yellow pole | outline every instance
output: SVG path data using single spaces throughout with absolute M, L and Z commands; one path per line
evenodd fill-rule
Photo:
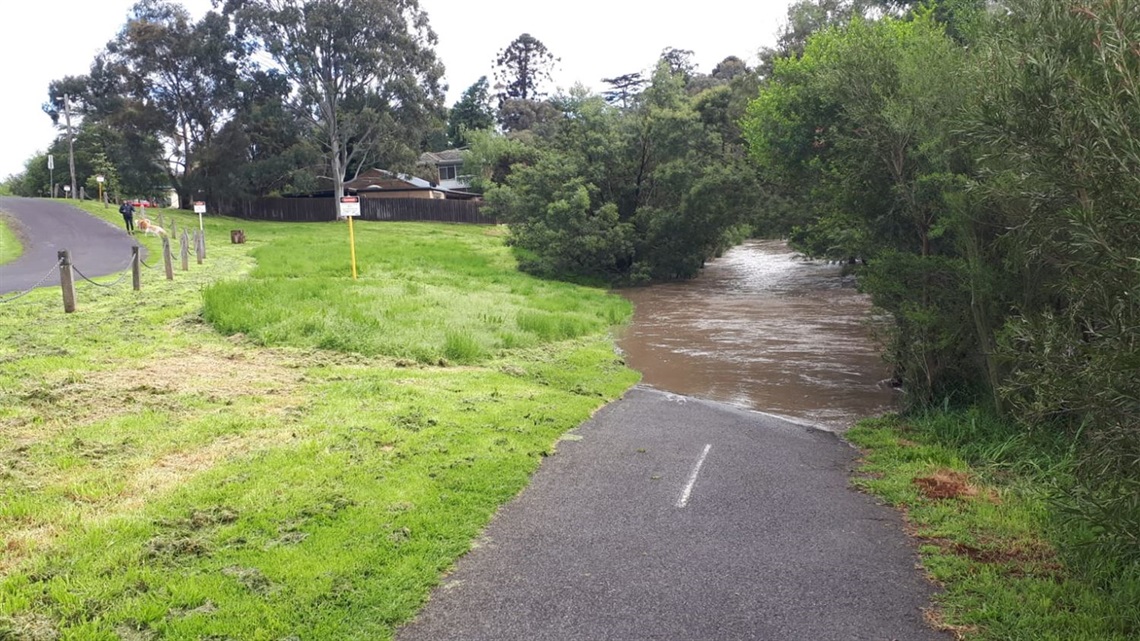
M 355 251 L 355 243 L 353 227 L 353 216 L 348 216 L 348 221 L 350 236 L 350 245 L 352 268 L 352 276 L 355 281 L 357 278 L 357 273 Z

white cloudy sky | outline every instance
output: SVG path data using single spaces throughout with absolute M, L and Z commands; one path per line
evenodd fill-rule
M 543 41 L 551 52 L 561 60 L 554 76 L 555 85 L 568 87 L 578 82 L 597 89 L 600 79 L 650 67 L 662 49 L 669 46 L 693 50 L 700 70 L 708 71 L 725 56 L 735 55 L 755 64 L 758 49 L 773 42 L 790 0 L 707 0 L 700 2 L 673 0 L 579 0 L 564 3 L 527 0 L 419 0 L 440 40 L 436 51 L 446 67 L 449 104 L 481 75 L 492 76 L 495 53 L 524 31 Z M 119 29 L 133 0 L 29 0 L 6 3 L 0 34 L 0 179 L 21 170 L 27 157 L 47 147 L 55 132 L 41 108 L 51 79 L 86 73 L 93 57 Z M 195 16 L 209 10 L 210 0 L 182 0 Z

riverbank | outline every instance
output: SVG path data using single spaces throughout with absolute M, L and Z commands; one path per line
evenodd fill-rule
M 1017 430 L 978 410 L 937 412 L 910 418 L 889 418 L 865 421 L 844 436 L 865 452 L 854 484 L 901 510 L 918 544 L 925 572 L 945 590 L 936 596 L 932 623 L 972 641 L 1070 641 L 1075 639 L 1123 641 L 1140 637 L 1140 568 L 1127 568 L 1108 550 L 1088 545 L 1096 534 L 1066 518 L 1064 501 L 1057 501 L 1071 487 L 1072 455 L 1070 444 Z
M 600 291 L 521 275 L 494 228 L 423 224 L 357 223 L 359 281 L 351 280 L 345 224 L 283 225 L 207 217 L 208 260 L 166 282 L 160 271 L 144 270 L 143 291 L 78 284 L 78 312 L 63 314 L 58 289 L 46 287 L 0 310 L 0 388 L 0 530 L 5 550 L 0 569 L 0 638 L 226 638 L 385 639 L 416 611 L 443 571 L 468 548 L 499 506 L 516 495 L 559 437 L 638 380 L 614 353 L 608 327 L 629 317 L 629 303 Z M 163 210 L 166 227 L 196 228 L 196 216 Z M 85 208 L 115 224 L 116 211 L 88 203 Z M 229 245 L 229 229 L 244 228 L 248 243 Z M 156 258 L 160 245 L 154 237 L 138 237 Z

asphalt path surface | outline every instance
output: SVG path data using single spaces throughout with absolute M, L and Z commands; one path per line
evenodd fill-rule
M 26 290 L 41 281 L 58 260 L 58 251 L 65 249 L 70 251 L 72 263 L 86 275 L 92 278 L 117 272 L 127 268 L 131 257 L 131 247 L 137 244 L 125 231 L 70 205 L 54 200 L 4 197 L 0 201 L 0 209 L 14 225 L 14 229 L 24 245 L 24 253 L 13 262 L 0 266 L 0 294 Z M 58 286 L 59 280 L 57 276 L 47 280 L 43 286 Z
M 476 546 L 438 586 L 418 618 L 399 631 L 397 641 L 547 641 L 862 640 L 949 641 L 925 625 L 922 612 L 935 588 L 916 569 L 917 557 L 897 512 L 850 488 L 847 480 L 857 453 L 833 434 L 727 406 L 636 387 L 572 433 L 542 465 L 528 488 L 500 511 Z

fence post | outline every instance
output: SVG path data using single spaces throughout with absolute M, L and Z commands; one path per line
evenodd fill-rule
M 204 234 L 199 230 L 195 235 L 195 246 L 197 263 L 200 265 L 203 263 L 205 252 Z
M 171 223 L 170 235 L 173 237 L 177 237 L 178 235 L 177 233 L 176 220 L 172 218 Z
M 180 249 L 181 267 L 183 271 L 188 271 L 189 267 L 189 263 L 188 259 L 189 255 L 189 242 L 187 233 L 184 229 L 180 237 L 179 236 Z
M 70 313 L 75 311 L 76 305 L 74 282 L 70 254 L 68 250 L 60 250 L 57 255 L 59 260 L 60 278 L 65 313 Z
M 140 291 L 141 287 L 140 255 L 139 254 L 140 249 L 138 245 L 136 245 L 131 248 L 132 252 L 132 259 L 131 263 L 132 267 L 132 286 L 135 291 Z
M 158 226 L 163 228 L 165 227 L 165 223 L 163 213 L 160 211 L 158 214 Z M 144 217 L 145 215 L 145 208 L 144 210 Z
M 162 241 L 163 257 L 166 276 L 167 280 L 174 280 L 173 270 L 172 259 L 170 242 L 168 236 L 163 236 Z

